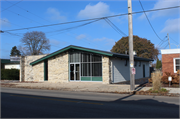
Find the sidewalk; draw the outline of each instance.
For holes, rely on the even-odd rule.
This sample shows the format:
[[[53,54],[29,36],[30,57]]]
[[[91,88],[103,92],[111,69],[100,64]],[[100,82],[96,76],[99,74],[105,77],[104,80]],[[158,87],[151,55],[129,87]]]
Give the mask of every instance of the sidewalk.
[[[8,83],[13,85],[12,87],[22,88],[39,89],[57,90],[72,91],[79,91],[96,92],[107,92],[116,93],[129,93],[130,91],[130,85],[128,84],[102,84],[102,82],[74,82],[62,83],[58,83],[40,82],[29,83],[27,82],[16,82],[10,81],[12,82]],[[169,90],[169,93],[180,94],[180,88],[171,88],[163,87],[168,90]],[[135,91],[146,91],[153,87],[142,87],[138,85],[135,85]],[[1,82],[2,84],[4,83],[2,82]],[[6,83],[7,85],[7,82]],[[2,86],[3,88],[3,85]]]

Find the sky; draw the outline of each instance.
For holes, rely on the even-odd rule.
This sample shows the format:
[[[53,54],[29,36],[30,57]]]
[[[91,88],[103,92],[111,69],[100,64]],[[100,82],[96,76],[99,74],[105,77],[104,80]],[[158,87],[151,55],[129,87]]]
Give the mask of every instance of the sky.
[[[45,33],[47,38],[50,40],[51,49],[45,53],[51,53],[56,51],[69,45],[73,45],[96,49],[107,51],[110,51],[115,43],[123,37],[128,36],[128,16],[126,15],[108,18],[114,25],[120,29],[123,33],[120,33],[114,30],[104,19],[94,22],[90,21],[78,22],[69,24],[57,25],[45,27],[41,27],[32,29],[28,29],[9,31],[9,30],[47,25],[68,22],[96,18],[128,13],[127,4],[127,0],[114,0],[109,1],[105,0],[100,1],[96,0],[90,1],[78,1],[74,0],[62,1],[52,1],[48,0],[44,1],[33,1],[23,0],[19,1],[15,0],[1,0],[1,15],[0,22],[1,30],[6,32],[0,34],[0,58],[6,59],[10,59],[10,52],[13,46],[18,46],[22,45],[21,40],[24,34],[28,32],[37,31],[41,31]],[[167,32],[169,35],[170,45],[172,49],[180,48],[180,39],[179,35],[180,31],[180,12],[179,14],[180,8],[174,8],[176,9],[171,9],[159,11],[147,12],[147,16],[159,38],[157,37],[144,14],[145,13],[141,13],[133,14],[133,34],[151,41],[159,50],[164,49],[169,49],[167,37]],[[180,0],[141,0],[144,10],[148,10],[164,8],[169,7],[180,6]],[[138,0],[132,0],[132,11],[135,12],[142,11],[142,8]],[[59,30],[78,26],[79,24],[84,26],[76,28],[62,31]],[[87,23],[92,22],[87,25],[83,25]],[[162,57],[159,55],[160,59]]]

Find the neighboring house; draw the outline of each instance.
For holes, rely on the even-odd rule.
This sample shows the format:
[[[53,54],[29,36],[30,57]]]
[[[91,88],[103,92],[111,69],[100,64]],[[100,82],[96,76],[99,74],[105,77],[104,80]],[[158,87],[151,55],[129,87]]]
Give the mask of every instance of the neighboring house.
[[[161,49],[162,59],[162,71],[164,76],[165,74],[165,72],[170,72],[172,74],[176,74],[178,69],[180,69],[180,49],[163,49],[162,51]]]
[[[121,82],[130,80],[129,55],[121,54],[98,50],[71,45],[67,47],[66,47],[48,55],[38,55],[21,57],[21,62],[20,81],[37,81],[60,82],[64,82],[79,81],[84,82],[82,81],[95,82],[101,82],[105,84]],[[135,79],[137,79],[145,77],[149,77],[150,73],[149,66],[149,62],[154,60],[134,56],[135,63],[134,64],[135,69],[136,67],[136,72]]]
[[[20,69],[20,61],[10,61],[10,59],[0,59],[1,61],[1,69],[14,69],[12,68],[16,69]]]

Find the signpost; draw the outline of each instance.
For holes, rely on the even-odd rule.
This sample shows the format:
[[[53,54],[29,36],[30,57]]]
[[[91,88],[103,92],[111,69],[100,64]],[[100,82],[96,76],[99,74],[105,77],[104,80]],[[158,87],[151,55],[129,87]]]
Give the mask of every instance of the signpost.
[[[172,77],[170,75],[168,78],[169,84],[169,88],[170,86],[170,82],[172,81]]]

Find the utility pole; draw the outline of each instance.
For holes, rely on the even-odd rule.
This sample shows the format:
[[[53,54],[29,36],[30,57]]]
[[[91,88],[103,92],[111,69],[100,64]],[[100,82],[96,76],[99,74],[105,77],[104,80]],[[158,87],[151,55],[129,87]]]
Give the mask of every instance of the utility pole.
[[[170,49],[171,49],[170,45],[169,34],[167,33],[168,40],[169,48]]]
[[[135,86],[134,75],[132,72],[132,70],[134,67],[134,62],[133,47],[133,34],[132,19],[132,5],[131,0],[128,0],[128,19],[129,33],[129,56],[130,70],[130,90],[133,91],[135,90]]]

